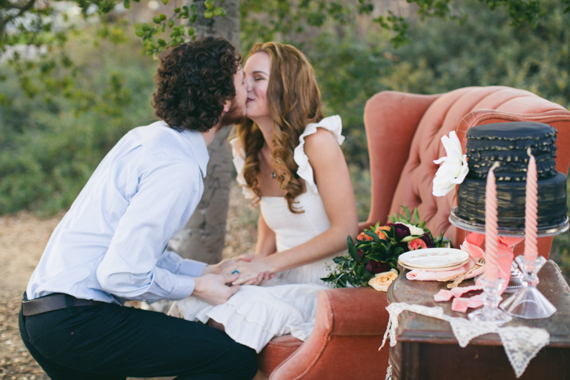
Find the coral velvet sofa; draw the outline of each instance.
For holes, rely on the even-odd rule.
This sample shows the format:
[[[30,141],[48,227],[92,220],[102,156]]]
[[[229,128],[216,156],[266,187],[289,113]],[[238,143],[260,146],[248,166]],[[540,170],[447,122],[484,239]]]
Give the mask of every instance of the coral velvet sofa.
[[[448,218],[451,209],[456,203],[456,195],[452,191],[445,197],[437,198],[432,195],[432,181],[438,167],[432,161],[446,154],[439,139],[455,129],[464,147],[466,131],[474,125],[524,120],[546,123],[558,129],[557,144],[558,148],[557,169],[567,174],[570,164],[570,112],[558,105],[527,91],[498,86],[462,88],[445,94],[421,95],[393,92],[378,93],[367,102],[364,118],[369,148],[372,185],[369,220],[360,224],[360,230],[377,222],[386,223],[388,215],[400,211],[400,206],[417,207],[421,218],[426,221],[426,226],[435,234],[443,233],[457,248],[464,238],[463,232],[450,225]],[[259,368],[273,380],[310,379],[384,379],[390,350],[386,347],[378,351],[388,321],[386,293],[377,292],[370,288],[347,289],[330,289],[319,293],[314,333],[304,343],[290,336],[279,337],[272,340],[258,356]],[[539,253],[548,258],[552,238],[543,238],[539,240]]]

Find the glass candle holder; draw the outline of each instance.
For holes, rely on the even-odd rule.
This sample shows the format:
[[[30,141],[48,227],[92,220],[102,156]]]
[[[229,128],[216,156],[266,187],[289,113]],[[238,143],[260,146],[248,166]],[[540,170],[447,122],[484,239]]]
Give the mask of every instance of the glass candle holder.
[[[481,281],[483,285],[483,292],[482,296],[483,302],[483,307],[475,311],[471,312],[468,316],[470,320],[478,322],[491,322],[500,325],[509,321],[512,319],[508,314],[501,310],[498,306],[502,299],[499,292],[505,280],[500,278],[494,281],[489,281],[485,278],[482,278]]]
[[[543,257],[539,256],[534,260],[528,260],[522,255],[515,259],[521,269],[523,276],[523,287],[518,291],[502,303],[500,307],[510,315],[526,319],[536,319],[547,318],[553,315],[557,310],[552,304],[536,287],[538,283],[538,273],[547,260]]]

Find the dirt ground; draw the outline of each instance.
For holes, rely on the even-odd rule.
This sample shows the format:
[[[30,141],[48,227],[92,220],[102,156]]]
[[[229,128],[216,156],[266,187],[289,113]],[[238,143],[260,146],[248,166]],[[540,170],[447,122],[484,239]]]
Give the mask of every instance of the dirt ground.
[[[18,313],[21,298],[31,274],[40,258],[50,236],[64,214],[46,219],[41,219],[25,212],[6,216],[0,216],[0,380],[39,380],[48,378],[27,351],[20,338],[18,328]],[[226,240],[224,251],[224,257],[234,256],[241,253],[252,252],[255,241],[255,229],[256,211],[249,207],[244,209],[244,204],[240,189],[234,184],[231,191]]]

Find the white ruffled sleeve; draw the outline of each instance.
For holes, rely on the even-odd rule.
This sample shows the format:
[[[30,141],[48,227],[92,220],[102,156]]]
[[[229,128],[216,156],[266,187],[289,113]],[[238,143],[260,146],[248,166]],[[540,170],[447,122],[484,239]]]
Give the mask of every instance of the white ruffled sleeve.
[[[245,152],[241,145],[241,143],[238,138],[233,138],[230,142],[232,148],[233,160],[234,165],[238,174],[237,175],[236,179],[239,185],[242,187],[242,191],[246,199],[251,199],[255,198],[255,193],[248,187],[243,174],[243,170],[245,163]]]
[[[313,170],[309,162],[309,159],[304,150],[304,145],[306,137],[315,133],[319,127],[330,131],[335,137],[340,146],[345,138],[341,135],[342,129],[342,124],[340,116],[334,115],[323,119],[317,123],[312,123],[306,126],[305,130],[299,138],[299,144],[294,151],[294,159],[298,166],[297,174],[306,181],[307,190],[318,194],[318,189],[314,179],[314,175]]]

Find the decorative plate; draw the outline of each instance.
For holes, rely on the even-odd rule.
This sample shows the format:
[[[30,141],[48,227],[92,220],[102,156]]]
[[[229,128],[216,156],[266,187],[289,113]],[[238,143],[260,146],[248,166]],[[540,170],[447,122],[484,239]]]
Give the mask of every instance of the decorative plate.
[[[438,272],[454,270],[462,267],[469,262],[469,258],[463,262],[461,262],[455,265],[447,267],[433,267],[429,268],[421,267],[415,267],[406,265],[399,261],[398,262],[399,265],[406,269],[413,270],[426,270],[432,272]]]
[[[469,256],[467,252],[458,249],[446,248],[429,248],[405,252],[399,256],[399,260],[404,267],[411,267],[415,269],[435,269],[440,268],[451,269],[451,267],[461,266],[469,260]]]

